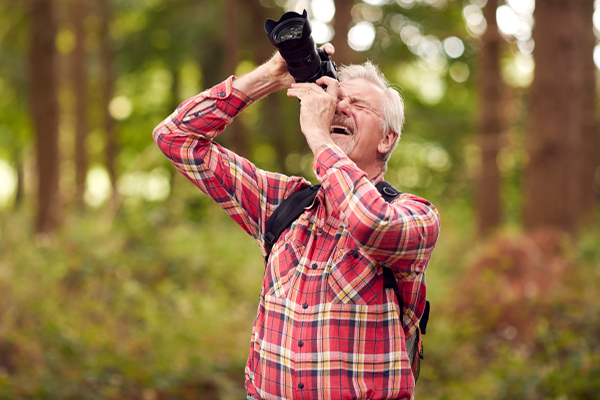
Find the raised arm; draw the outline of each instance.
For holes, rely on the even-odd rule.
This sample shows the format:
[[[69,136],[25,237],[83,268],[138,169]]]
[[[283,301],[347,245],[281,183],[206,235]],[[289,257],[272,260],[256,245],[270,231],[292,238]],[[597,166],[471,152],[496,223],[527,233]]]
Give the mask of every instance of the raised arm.
[[[154,131],[154,138],[159,147],[177,169],[198,187],[220,204],[223,209],[261,245],[265,221],[281,200],[299,188],[309,184],[303,178],[291,177],[259,170],[249,161],[224,148],[213,141],[238,114],[255,100],[279,89],[289,86],[293,80],[288,74],[281,57],[278,52],[273,58],[250,73],[240,78],[231,77],[224,82],[183,102],[174,113],[157,126]]]

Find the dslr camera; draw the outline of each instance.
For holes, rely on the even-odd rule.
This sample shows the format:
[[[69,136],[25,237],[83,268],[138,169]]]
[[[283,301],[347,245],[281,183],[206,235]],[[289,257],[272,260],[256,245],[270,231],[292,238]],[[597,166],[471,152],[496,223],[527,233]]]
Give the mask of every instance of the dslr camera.
[[[295,12],[287,12],[277,21],[270,19],[266,19],[264,26],[265,30],[271,42],[279,51],[286,63],[289,72],[295,78],[296,82],[314,82],[322,76],[328,76],[337,80],[336,65],[325,51],[317,48],[311,34],[312,30],[310,22],[307,16],[307,12],[305,9],[302,15]]]

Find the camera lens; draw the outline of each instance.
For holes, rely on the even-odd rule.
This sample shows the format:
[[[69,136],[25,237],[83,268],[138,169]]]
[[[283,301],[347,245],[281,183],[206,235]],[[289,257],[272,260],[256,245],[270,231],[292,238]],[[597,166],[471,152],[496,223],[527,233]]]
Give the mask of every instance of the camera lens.
[[[322,49],[317,50],[316,46],[311,34],[311,25],[307,15],[307,11],[305,9],[302,15],[295,12],[287,12],[277,22],[268,18],[265,22],[265,30],[272,43],[279,51],[286,63],[288,70],[297,82],[314,82],[320,77],[325,75],[336,78],[335,70],[335,66],[327,54]]]
[[[279,43],[292,39],[298,39],[302,37],[303,29],[303,24],[298,25],[294,24],[294,25],[285,26],[280,29],[275,35],[275,40]]]

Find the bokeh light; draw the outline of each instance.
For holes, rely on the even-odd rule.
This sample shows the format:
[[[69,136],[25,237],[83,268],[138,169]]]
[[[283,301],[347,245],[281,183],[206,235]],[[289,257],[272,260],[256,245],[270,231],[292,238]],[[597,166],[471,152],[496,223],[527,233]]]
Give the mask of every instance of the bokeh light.
[[[594,62],[597,68],[600,69],[600,44],[597,44],[594,49],[593,56]]]
[[[474,4],[470,4],[463,8],[463,17],[467,25],[467,29],[471,35],[479,36],[482,35],[485,31],[487,27],[487,23],[483,15],[483,13],[480,7]]]
[[[535,6],[535,0],[507,0],[508,5],[516,12],[520,14],[529,14],[533,13]]]
[[[363,0],[364,3],[375,6],[379,6],[384,5],[388,3],[388,0]]]
[[[513,35],[517,33],[521,24],[519,18],[515,12],[511,7],[504,5],[497,8],[496,15],[497,21],[500,31],[506,35]]]
[[[13,196],[16,190],[17,180],[15,172],[11,166],[4,160],[0,160],[0,207],[5,207]]]
[[[108,173],[104,167],[96,166],[91,168],[88,172],[86,180],[86,187],[84,195],[84,200],[90,207],[100,207],[108,198],[112,192],[110,179]]]
[[[452,79],[460,83],[465,82],[468,78],[470,74],[470,69],[469,71],[468,65],[462,62],[454,62],[449,68],[449,73]]]
[[[367,21],[361,21],[351,28],[348,34],[348,42],[350,46],[353,50],[360,51],[365,51],[371,48],[372,45],[375,38],[375,30],[374,25]]]
[[[458,38],[454,36],[450,36],[443,41],[443,46],[446,53],[449,57],[453,58],[457,58],[461,56],[464,52],[465,48],[463,42]]]
[[[315,42],[319,44],[325,43],[330,41],[333,37],[333,29],[327,24],[317,20],[315,21],[311,21],[312,29],[312,35]]]
[[[333,0],[313,0],[311,4],[312,14],[313,18],[323,23],[329,23],[333,18],[335,14],[335,5]],[[311,23],[315,22],[311,18]]]
[[[132,114],[133,108],[132,104],[130,100],[127,96],[115,96],[110,102],[108,107],[110,115],[117,120],[123,120],[127,118]]]

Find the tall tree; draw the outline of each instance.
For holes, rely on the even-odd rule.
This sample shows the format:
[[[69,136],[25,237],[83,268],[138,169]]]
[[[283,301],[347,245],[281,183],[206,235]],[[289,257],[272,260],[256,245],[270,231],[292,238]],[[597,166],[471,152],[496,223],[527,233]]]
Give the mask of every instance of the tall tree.
[[[237,66],[240,61],[241,47],[240,32],[241,16],[244,10],[244,4],[238,0],[225,0],[223,4],[225,15],[225,23],[227,27],[224,31],[224,41],[223,45],[224,51],[223,56],[224,58],[223,67],[227,74],[234,74]],[[249,153],[249,140],[248,135],[249,133],[241,119],[235,119],[232,124],[228,127],[228,134],[225,140],[231,149],[240,155],[248,157]],[[260,5],[253,5],[253,7],[260,7]]]
[[[30,50],[30,87],[32,118],[36,133],[36,144],[38,187],[38,207],[35,228],[37,233],[51,233],[58,227],[61,217],[61,202],[59,188],[59,110],[57,90],[57,74],[55,38],[57,31],[57,26],[55,18],[55,5],[53,0],[29,1],[31,39]]]
[[[332,43],[336,50],[334,58],[338,65],[344,64],[347,65],[359,62],[361,58],[358,52],[354,51],[348,44],[348,33],[351,27],[352,21],[351,11],[355,1],[349,0],[337,0],[334,2],[336,9],[333,27],[335,35],[332,40]]]
[[[278,93],[273,93],[262,100],[263,132],[269,139],[269,141],[274,147],[279,171],[288,174],[291,172],[287,170],[285,161],[289,151],[289,147],[286,141],[286,135],[283,134],[284,122],[281,99]],[[264,29],[264,22],[268,18],[277,20],[281,14],[277,15],[280,10],[270,10],[257,4],[256,6],[251,7],[252,19],[252,40],[251,44],[253,51],[254,63],[259,65],[267,60],[275,53],[276,49],[272,45],[267,36]]]
[[[482,150],[482,161],[476,189],[476,205],[478,221],[478,229],[481,234],[487,234],[499,227],[501,222],[500,175],[497,162],[497,158],[502,130],[502,80],[500,75],[499,60],[502,40],[499,33],[496,18],[497,0],[490,0],[484,8],[484,14],[488,27],[482,38],[483,46],[479,52],[479,65],[478,88],[479,95],[478,126],[479,143]]]
[[[113,42],[110,33],[110,22],[112,18],[112,6],[110,0],[99,0],[98,4],[101,20],[101,46],[100,53],[102,73],[102,99],[103,117],[105,136],[105,164],[111,181],[113,196],[113,202],[116,198],[116,181],[117,177],[116,166],[116,158],[118,150],[117,143],[117,136],[115,128],[115,122],[109,111],[109,104],[114,94],[115,74],[113,65],[114,57],[114,53]]]
[[[581,50],[581,32],[580,13],[582,0],[554,0],[537,2],[534,14],[536,25],[533,32],[533,37],[536,45],[533,54],[536,61],[536,68],[530,96],[529,131],[527,145],[530,160],[525,172],[523,220],[526,228],[531,229],[548,226],[571,232],[576,231],[581,195],[581,184],[579,162],[581,155],[581,112],[583,89],[582,78],[583,74]]]
[[[75,201],[80,208],[84,205],[83,199],[88,166],[88,157],[85,144],[88,132],[88,121],[87,114],[88,106],[87,61],[85,45],[85,28],[84,23],[87,12],[87,2],[71,2],[69,15],[70,14],[75,33],[75,44],[71,59],[72,85],[75,97],[75,154],[76,184]]]
[[[594,214],[598,199],[598,186],[595,182],[595,173],[600,164],[600,136],[596,112],[596,67],[593,60],[593,53],[596,41],[593,24],[594,0],[583,0],[580,14],[582,33],[581,38],[582,44],[583,80],[582,123],[582,149],[583,153],[581,159],[581,214],[580,221],[587,224],[595,219],[589,216]]]

